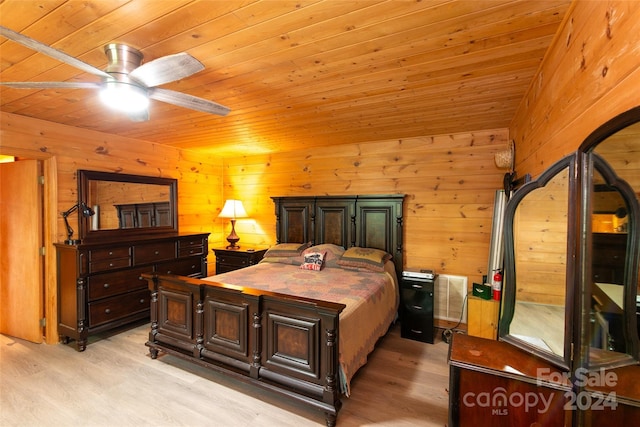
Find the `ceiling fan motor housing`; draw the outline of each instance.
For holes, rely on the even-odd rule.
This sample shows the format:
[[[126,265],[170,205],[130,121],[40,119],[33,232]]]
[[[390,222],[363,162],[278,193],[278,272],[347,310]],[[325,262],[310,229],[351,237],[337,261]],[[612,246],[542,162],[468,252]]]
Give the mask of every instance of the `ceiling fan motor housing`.
[[[143,57],[142,53],[136,49],[123,44],[115,43],[112,43],[105,45],[104,50],[108,60],[108,64],[105,71],[108,73],[128,74],[141,65]]]

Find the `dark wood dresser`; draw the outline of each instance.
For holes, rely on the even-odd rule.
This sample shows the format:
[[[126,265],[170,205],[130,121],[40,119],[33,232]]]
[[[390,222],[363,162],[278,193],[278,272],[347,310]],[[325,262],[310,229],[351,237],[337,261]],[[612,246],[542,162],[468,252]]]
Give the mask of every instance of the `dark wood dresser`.
[[[624,272],[626,256],[627,240],[628,236],[627,233],[592,233],[593,244],[592,255],[592,267],[593,281],[603,283],[613,283],[620,284],[624,283]]]
[[[498,427],[527,426],[561,427],[572,426],[635,426],[640,418],[640,385],[637,380],[640,370],[640,365],[633,365],[589,372],[581,371],[576,383],[582,381],[587,385],[578,393],[572,384],[568,373],[530,353],[504,342],[458,334],[454,334],[449,353],[450,377],[449,400],[449,426]]]
[[[208,233],[193,234],[174,234],[167,236],[130,240],[104,241],[97,243],[75,245],[57,244],[58,298],[58,332],[63,342],[67,343],[74,338],[78,352],[85,350],[88,336],[149,318],[150,307],[148,283],[140,276],[144,273],[174,274],[199,278],[207,275]]]

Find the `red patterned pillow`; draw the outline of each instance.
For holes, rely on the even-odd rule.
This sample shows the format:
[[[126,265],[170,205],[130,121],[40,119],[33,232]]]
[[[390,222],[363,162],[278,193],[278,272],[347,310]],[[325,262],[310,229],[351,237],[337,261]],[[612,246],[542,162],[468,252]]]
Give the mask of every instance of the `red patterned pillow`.
[[[302,254],[303,256],[309,253],[318,252],[326,252],[324,260],[323,268],[341,268],[337,263],[346,250],[341,246],[333,244],[317,244],[319,245],[312,246],[304,250]]]
[[[323,265],[326,252],[311,252],[304,255],[304,260],[303,264],[299,267],[302,269],[320,271]]]

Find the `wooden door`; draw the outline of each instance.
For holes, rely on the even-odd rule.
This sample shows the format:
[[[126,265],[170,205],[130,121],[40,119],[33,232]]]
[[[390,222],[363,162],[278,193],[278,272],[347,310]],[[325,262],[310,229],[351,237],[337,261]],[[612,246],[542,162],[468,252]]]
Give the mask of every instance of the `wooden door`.
[[[42,187],[39,183],[41,164],[35,160],[25,160],[11,163],[0,163],[0,333],[38,343],[43,342],[43,330],[39,320],[44,317],[43,304],[43,258],[39,252],[43,242],[42,219]]]

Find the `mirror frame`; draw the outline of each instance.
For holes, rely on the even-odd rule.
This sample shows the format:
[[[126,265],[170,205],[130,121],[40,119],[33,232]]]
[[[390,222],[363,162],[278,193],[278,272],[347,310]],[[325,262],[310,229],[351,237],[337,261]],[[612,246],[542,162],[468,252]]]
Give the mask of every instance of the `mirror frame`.
[[[624,317],[623,322],[626,353],[615,353],[621,356],[606,363],[596,364],[589,361],[589,352],[574,355],[578,365],[592,369],[633,364],[640,361],[640,345],[638,337],[636,306],[637,287],[640,261],[640,204],[633,188],[616,174],[615,170],[595,151],[601,143],[614,134],[640,121],[640,105],[625,112],[605,123],[590,135],[578,149],[582,156],[583,170],[581,217],[582,228],[581,232],[585,237],[585,247],[588,251],[581,254],[579,266],[581,269],[580,292],[586,296],[579,307],[585,313],[589,313],[592,293],[591,279],[592,275],[592,259],[591,255],[592,235],[592,204],[593,172],[596,168],[608,184],[616,188],[627,204],[629,220],[627,234],[626,262],[624,275],[625,279]],[[590,347],[589,334],[591,327],[588,316],[581,316],[581,329],[586,332],[578,338],[580,346]]]
[[[568,309],[574,300],[574,288],[566,284],[574,282],[574,274],[573,265],[569,260],[574,259],[576,251],[576,223],[575,219],[577,214],[576,194],[577,186],[576,173],[578,162],[575,153],[558,161],[541,174],[539,178],[525,184],[512,195],[506,207],[504,217],[504,273],[503,310],[499,322],[499,339],[534,354],[543,359],[560,367],[568,370],[571,358],[571,341],[567,336],[571,331],[574,323],[571,314],[572,310]],[[566,169],[568,169],[569,178],[567,190],[568,194],[567,219],[567,258],[565,280],[565,337],[562,356],[552,353],[509,334],[510,324],[514,317],[517,285],[516,280],[514,232],[513,227],[517,208],[526,195],[537,189],[545,187],[554,177]]]
[[[142,184],[165,185],[169,187],[169,195],[170,207],[172,218],[172,224],[168,226],[101,230],[92,230],[90,225],[91,218],[80,216],[79,221],[79,238],[85,243],[93,243],[95,240],[133,238],[154,237],[161,235],[172,234],[178,233],[178,208],[177,179],[107,172],[84,170],[77,170],[78,186],[78,197],[80,202],[89,203],[89,181],[103,181],[122,182]]]
[[[640,105],[615,117],[602,125],[589,135],[576,151],[560,160],[540,175],[538,179],[525,184],[513,194],[506,207],[504,236],[505,240],[503,309],[499,324],[499,339],[531,353],[567,371],[583,368],[591,370],[637,364],[640,359],[640,350],[635,309],[628,311],[627,307],[635,307],[640,260],[640,206],[634,190],[593,150],[609,137],[627,127],[640,121]],[[529,192],[544,185],[566,167],[570,167],[568,221],[565,330],[564,356],[560,357],[510,335],[509,328],[514,313],[516,286],[515,255],[513,225],[514,217],[518,204]],[[592,288],[591,284],[592,262],[592,222],[591,218],[593,175],[595,167],[609,184],[614,184],[629,206],[629,224],[627,244],[627,261],[625,267],[625,317],[624,321],[626,353],[615,353],[609,362],[590,365],[589,357],[591,324],[590,320]]]

